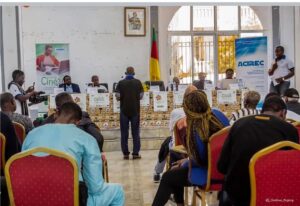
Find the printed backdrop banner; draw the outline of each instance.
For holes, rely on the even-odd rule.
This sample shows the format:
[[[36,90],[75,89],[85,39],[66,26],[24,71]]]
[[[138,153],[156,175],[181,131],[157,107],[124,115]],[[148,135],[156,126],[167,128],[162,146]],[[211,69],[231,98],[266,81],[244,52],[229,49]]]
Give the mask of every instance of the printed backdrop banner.
[[[37,84],[38,90],[46,92],[47,95],[53,93],[53,89],[59,85],[62,81],[63,76],[69,75],[70,71],[69,50],[69,44],[36,44],[36,64],[37,80]]]
[[[251,90],[254,90],[258,92],[264,97],[268,90],[268,76],[267,72],[268,68],[267,59],[267,37],[252,37],[250,38],[241,38],[235,40],[235,54],[236,58],[237,78],[242,80],[245,87]]]

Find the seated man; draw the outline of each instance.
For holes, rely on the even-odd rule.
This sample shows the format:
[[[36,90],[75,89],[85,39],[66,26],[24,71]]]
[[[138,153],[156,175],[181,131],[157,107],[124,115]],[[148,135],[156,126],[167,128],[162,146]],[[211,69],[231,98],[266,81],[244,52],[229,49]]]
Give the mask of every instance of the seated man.
[[[193,81],[193,85],[196,87],[198,88],[196,89],[203,90],[205,89],[205,84],[212,84],[212,81],[208,80],[206,80],[206,73],[204,72],[199,72],[198,75],[199,80],[197,80]]]
[[[12,94],[10,93],[2,93],[0,97],[1,104],[1,108],[2,112],[6,114],[12,121],[19,123],[24,126],[26,134],[31,130],[34,128],[33,124],[30,118],[27,116],[21,114],[15,113],[16,109],[16,102]]]
[[[234,70],[230,68],[228,69],[227,69],[225,73],[226,73],[226,78],[221,80],[218,85],[217,88],[222,90],[226,90],[230,89],[230,84],[236,84],[238,83],[237,79],[233,78],[234,74]]]
[[[69,75],[65,75],[63,78],[63,82],[65,83],[59,85],[59,88],[64,88],[64,91],[68,93],[81,93],[80,90],[80,89],[78,84],[75,84],[71,82],[71,77]]]
[[[78,124],[77,123],[77,127],[83,130],[93,136],[96,140],[99,146],[101,152],[103,151],[103,147],[104,139],[99,128],[97,126],[90,118],[88,113],[86,112],[82,112],[82,118]],[[44,120],[43,124],[54,123],[62,105],[65,103],[69,102],[73,102],[73,100],[70,94],[66,93],[60,93],[55,97],[56,109],[56,113],[55,113],[51,115],[46,119]]]
[[[5,161],[7,162],[8,159],[13,155],[19,152],[20,152],[21,148],[20,143],[17,137],[12,123],[10,119],[7,115],[2,112],[0,112],[1,120],[0,119],[1,130],[0,132],[4,135],[6,139],[5,152]],[[1,181],[0,186],[1,184],[1,190],[0,195],[1,203],[0,205],[9,205],[9,200],[8,193],[4,176],[4,170],[3,172],[1,168]]]
[[[293,88],[290,88],[285,91],[284,96],[283,96],[287,106],[287,118],[292,119],[298,121],[300,121],[300,107],[299,98],[299,94],[297,90]]]
[[[98,93],[107,93],[108,91],[108,90],[105,86],[101,85],[99,81],[99,77],[97,75],[93,75],[91,78],[92,83],[89,83],[88,86],[91,87],[98,87],[99,89],[98,88]]]
[[[50,124],[39,127],[31,131],[26,138],[22,147],[22,151],[38,147],[44,147],[61,151],[71,155],[77,162],[79,170],[79,181],[84,182],[88,190],[88,195],[87,206],[97,206],[102,205],[113,206],[117,205],[122,206],[124,205],[124,193],[122,187],[116,184],[105,183],[102,176],[102,160],[98,145],[94,138],[80,129],[79,130],[76,126],[82,118],[82,112],[79,106],[75,103],[68,102],[62,105],[59,111],[58,117],[56,119],[55,124]]]
[[[240,109],[232,113],[232,115],[230,119],[230,123],[232,124],[239,119],[246,116],[252,115],[256,115],[260,113],[260,111],[256,109],[258,102],[259,104],[260,99],[260,95],[258,92],[254,91],[250,91],[245,94],[244,101],[243,103],[244,107],[243,109]]]
[[[173,84],[171,84],[167,87],[166,91],[178,91],[178,87],[180,84],[180,79],[178,77],[174,77],[172,83]]]
[[[286,116],[286,106],[283,100],[279,97],[275,96],[271,96],[266,99],[263,105],[262,112],[260,115],[245,117],[235,122],[231,129],[228,137],[224,144],[220,158],[218,162],[218,170],[226,176],[226,179],[223,187],[225,191],[223,194],[227,193],[229,198],[227,201],[231,202],[231,205],[240,206],[245,206],[250,204],[250,190],[249,167],[250,160],[255,153],[264,148],[281,141],[287,141],[298,142],[298,134],[296,128],[290,124],[284,121]]]

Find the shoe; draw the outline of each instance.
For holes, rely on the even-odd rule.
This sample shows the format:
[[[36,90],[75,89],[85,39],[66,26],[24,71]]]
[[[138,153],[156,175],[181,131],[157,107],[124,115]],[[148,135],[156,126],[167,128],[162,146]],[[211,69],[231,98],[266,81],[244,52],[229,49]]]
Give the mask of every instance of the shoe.
[[[136,159],[141,159],[141,155],[138,154],[136,155],[133,154],[132,156],[133,160]]]
[[[123,158],[125,160],[129,160],[129,155],[124,155]]]
[[[153,177],[154,184],[155,183],[159,183],[160,181],[160,174],[155,174]]]

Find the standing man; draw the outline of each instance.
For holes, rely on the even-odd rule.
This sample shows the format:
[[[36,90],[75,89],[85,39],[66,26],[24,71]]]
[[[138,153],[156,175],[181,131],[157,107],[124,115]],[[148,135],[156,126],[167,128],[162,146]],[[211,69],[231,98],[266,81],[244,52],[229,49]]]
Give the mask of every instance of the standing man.
[[[124,159],[129,159],[128,141],[129,131],[129,121],[131,124],[131,129],[133,141],[133,151],[132,155],[133,159],[140,159],[141,157],[139,153],[140,149],[140,100],[143,96],[143,88],[142,84],[140,80],[134,78],[135,73],[133,67],[128,67],[125,73],[126,77],[118,83],[116,90],[116,96],[120,103],[120,116],[121,138],[121,146],[124,157]]]
[[[69,75],[65,75],[63,78],[63,82],[65,83],[59,85],[59,88],[64,88],[64,91],[68,93],[81,93],[80,90],[79,85],[71,82],[71,77]]]
[[[292,61],[286,58],[284,54],[284,47],[280,46],[277,46],[275,50],[275,54],[276,56],[275,61],[272,65],[268,72],[271,77],[270,92],[275,92],[283,96],[285,92],[290,86],[290,78],[294,76],[294,69],[295,69],[294,65]]]
[[[22,86],[24,84],[25,80],[25,76],[23,71],[19,70],[15,70],[12,74],[13,81],[11,81],[8,85],[9,92],[12,94],[16,101],[16,113],[17,113],[28,116],[29,115],[28,110],[27,100],[32,96],[36,95],[36,93],[34,90],[34,86],[29,87],[25,92]]]

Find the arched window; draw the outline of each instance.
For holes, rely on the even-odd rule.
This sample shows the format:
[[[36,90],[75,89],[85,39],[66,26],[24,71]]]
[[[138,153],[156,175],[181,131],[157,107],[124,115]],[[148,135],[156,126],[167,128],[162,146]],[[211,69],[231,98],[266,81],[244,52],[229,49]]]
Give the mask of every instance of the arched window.
[[[247,6],[181,6],[173,17],[168,27],[171,47],[171,62],[172,74],[181,78],[183,83],[190,83],[194,80],[198,80],[198,72],[207,72],[207,79],[214,81],[224,77],[225,70],[228,68],[235,68],[234,42],[236,38],[243,37],[263,36],[263,28],[259,19],[253,9]]]

